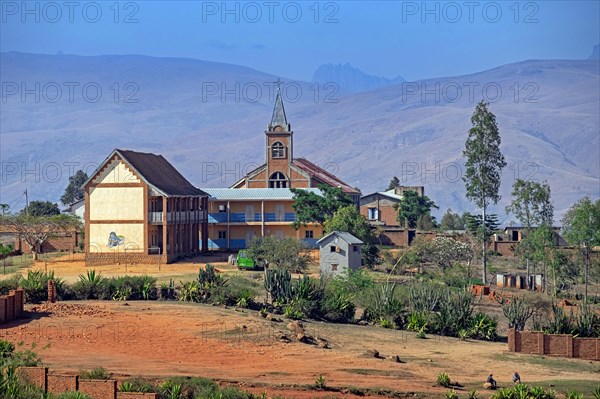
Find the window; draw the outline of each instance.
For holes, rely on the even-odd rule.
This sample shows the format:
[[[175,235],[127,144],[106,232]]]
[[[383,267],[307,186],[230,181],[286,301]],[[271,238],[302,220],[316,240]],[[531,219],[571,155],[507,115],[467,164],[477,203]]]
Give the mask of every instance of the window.
[[[269,187],[272,188],[287,188],[287,180],[284,174],[280,172],[276,172],[271,175],[271,176],[269,180]]]
[[[331,265],[332,271],[337,271],[338,269],[338,264],[333,264]]]
[[[274,158],[285,158],[286,156],[286,147],[280,142],[276,142],[272,145],[271,150],[271,157]]]
[[[368,219],[371,220],[378,220],[379,218],[379,209],[377,208],[372,207],[368,208]]]
[[[305,231],[305,238],[313,238],[313,232],[312,230],[309,230]]]
[[[227,232],[225,231],[218,231],[218,238],[221,239],[226,239],[227,237]]]
[[[358,246],[357,245],[353,245],[353,252],[358,252]]]
[[[224,204],[220,204],[219,207],[219,212],[221,213],[226,212],[226,205]]]
[[[336,252],[336,246],[332,245],[331,247],[330,245],[330,252]]]

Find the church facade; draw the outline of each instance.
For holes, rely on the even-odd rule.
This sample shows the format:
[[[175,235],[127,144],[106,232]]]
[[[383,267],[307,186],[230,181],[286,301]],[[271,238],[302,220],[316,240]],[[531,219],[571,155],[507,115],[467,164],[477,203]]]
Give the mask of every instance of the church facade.
[[[208,250],[230,250],[246,248],[253,237],[271,235],[283,237],[293,237],[304,240],[310,246],[314,246],[323,233],[322,226],[317,224],[309,224],[296,229],[292,226],[297,219],[293,206],[293,195],[290,188],[311,190],[319,194],[318,186],[323,185],[340,188],[358,204],[360,200],[360,191],[314,163],[304,158],[294,158],[293,132],[287,119],[281,94],[278,89],[271,120],[265,132],[265,163],[258,167],[236,182],[228,189],[217,189],[203,188],[209,194],[208,241]]]

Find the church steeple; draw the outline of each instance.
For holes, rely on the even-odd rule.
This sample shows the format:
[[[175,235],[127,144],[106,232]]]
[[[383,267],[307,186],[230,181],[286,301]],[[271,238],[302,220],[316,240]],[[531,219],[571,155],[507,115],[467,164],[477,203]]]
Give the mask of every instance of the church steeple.
[[[271,122],[268,127],[268,131],[274,131],[278,127],[280,128],[279,131],[291,131],[291,126],[288,124],[283,103],[280,87],[278,82],[277,92]]]

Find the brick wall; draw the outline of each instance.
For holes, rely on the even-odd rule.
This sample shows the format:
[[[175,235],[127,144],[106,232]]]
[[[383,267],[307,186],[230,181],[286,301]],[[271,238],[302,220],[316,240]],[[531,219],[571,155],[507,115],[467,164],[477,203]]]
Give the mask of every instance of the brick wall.
[[[509,351],[513,352],[573,358],[579,358],[600,361],[600,338],[581,338],[566,334],[544,334],[543,332],[521,331],[516,331],[510,328],[508,336]]]
[[[159,394],[155,393],[149,393],[127,392],[117,392],[117,399],[157,399]]]
[[[116,399],[117,382],[114,380],[85,380],[81,379],[79,382],[79,387],[78,391],[88,395],[94,399]]]
[[[7,323],[22,318],[24,310],[24,293],[23,289],[19,289],[15,290],[11,290],[8,295],[0,296],[0,324]]]
[[[27,380],[43,389],[44,391],[47,390],[47,379],[48,367],[20,367],[17,371],[18,375],[23,378],[27,379]]]
[[[78,375],[68,375],[52,374],[48,374],[47,379],[47,391],[54,394],[58,394],[63,393],[69,391],[78,391]]]
[[[7,315],[7,300],[5,296],[0,296],[0,324],[2,324],[8,322]]]
[[[515,256],[515,250],[517,243],[518,242],[510,241],[496,241],[492,243],[494,244],[493,250],[500,253],[502,256],[513,257]]]

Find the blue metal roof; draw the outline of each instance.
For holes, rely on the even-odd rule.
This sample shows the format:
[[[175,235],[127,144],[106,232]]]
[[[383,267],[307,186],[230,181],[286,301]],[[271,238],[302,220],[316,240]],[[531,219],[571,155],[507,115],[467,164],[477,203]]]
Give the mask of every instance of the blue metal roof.
[[[289,200],[293,200],[294,195],[289,188],[245,188],[241,189],[225,188],[205,188],[201,189],[208,194],[210,200]],[[322,194],[318,188],[302,188],[302,189],[316,194],[321,196]]]

